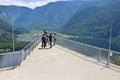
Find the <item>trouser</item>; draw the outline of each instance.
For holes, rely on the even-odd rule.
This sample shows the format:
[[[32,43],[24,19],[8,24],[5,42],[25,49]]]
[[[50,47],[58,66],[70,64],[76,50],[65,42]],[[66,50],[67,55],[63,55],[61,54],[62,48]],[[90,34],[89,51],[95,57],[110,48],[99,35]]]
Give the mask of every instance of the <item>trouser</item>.
[[[56,39],[54,39],[54,46],[56,43]]]
[[[42,49],[44,47],[45,49],[46,45],[46,41],[42,41]]]
[[[49,41],[50,45],[50,48],[52,48],[52,41]]]

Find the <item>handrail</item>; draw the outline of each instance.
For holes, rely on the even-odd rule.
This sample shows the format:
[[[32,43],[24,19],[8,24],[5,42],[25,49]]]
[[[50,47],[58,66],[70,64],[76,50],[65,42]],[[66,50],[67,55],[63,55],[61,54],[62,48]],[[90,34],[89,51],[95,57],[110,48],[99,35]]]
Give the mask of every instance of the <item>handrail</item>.
[[[57,44],[67,48],[75,51],[82,54],[95,59],[101,62],[105,62],[107,64],[108,57],[109,51],[108,49],[101,48],[97,47],[82,43],[68,39],[59,37],[57,39]],[[115,64],[115,63],[114,59],[118,56],[120,56],[120,52],[114,51],[111,50],[112,54],[110,56],[110,62],[108,63],[114,64]]]
[[[23,50],[30,46],[32,44],[39,39],[39,38],[40,37],[36,38],[32,41],[26,46],[21,50]]]
[[[27,48],[28,47],[37,40],[40,39],[38,38],[40,37],[36,38],[28,44],[22,49],[23,50]],[[13,54],[14,52],[14,54],[21,51],[21,50],[19,51],[11,52],[1,53],[0,55],[2,55]]]
[[[68,39],[64,38],[62,39],[68,40],[72,42],[86,46],[96,48],[102,50],[110,51],[108,49],[97,47],[83,43],[75,41]],[[114,52],[120,54],[120,52],[115,51],[111,50],[111,52]]]
[[[14,66],[12,67],[16,66],[19,66],[23,60],[25,60],[28,55],[30,55],[30,52],[38,45],[41,40],[38,38],[40,37],[36,38],[23,48],[22,50],[14,52],[9,52],[0,54],[0,68],[10,67]]]
[[[16,54],[20,52],[21,51],[16,51],[14,52],[8,52],[0,54],[1,55],[7,55],[10,54],[8,55],[12,54]]]
[[[96,47],[82,43],[75,41],[63,38],[57,38],[57,44],[70,49],[76,51],[89,57],[91,57],[97,59],[99,61],[105,61],[107,60],[108,52],[109,50],[97,47]],[[13,66],[18,66],[22,63],[23,59],[24,61],[29,54],[30,56],[31,51],[36,47],[41,40],[39,39],[41,38],[37,38],[35,39],[26,46],[21,50],[19,51],[6,53],[0,54],[0,68],[8,67]],[[111,51],[113,52],[113,56],[110,57],[111,61],[110,59],[111,63],[113,63],[113,59],[114,57],[119,55],[120,57],[120,53],[115,51]]]

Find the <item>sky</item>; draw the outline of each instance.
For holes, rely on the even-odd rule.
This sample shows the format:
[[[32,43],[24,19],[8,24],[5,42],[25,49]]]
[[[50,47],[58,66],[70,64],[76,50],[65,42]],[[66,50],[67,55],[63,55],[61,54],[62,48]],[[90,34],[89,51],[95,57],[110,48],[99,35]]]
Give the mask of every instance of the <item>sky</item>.
[[[70,1],[68,0],[0,0],[0,5],[11,5],[24,6],[34,9],[36,7],[40,6],[45,5],[50,2],[61,1]]]

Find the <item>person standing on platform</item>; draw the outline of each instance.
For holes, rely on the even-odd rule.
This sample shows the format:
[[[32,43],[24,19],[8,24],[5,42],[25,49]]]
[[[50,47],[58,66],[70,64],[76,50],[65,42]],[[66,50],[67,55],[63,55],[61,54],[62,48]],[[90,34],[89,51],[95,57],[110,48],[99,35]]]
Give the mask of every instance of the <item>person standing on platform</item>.
[[[44,34],[42,34],[42,43],[41,48],[45,48],[46,46],[46,35]]]
[[[54,40],[53,45],[56,45],[56,33],[54,33]]]
[[[48,39],[48,34],[45,28],[43,31],[44,35],[45,33],[46,39],[46,45],[47,47]]]
[[[50,48],[52,48],[52,34],[50,32],[49,36],[49,40]]]

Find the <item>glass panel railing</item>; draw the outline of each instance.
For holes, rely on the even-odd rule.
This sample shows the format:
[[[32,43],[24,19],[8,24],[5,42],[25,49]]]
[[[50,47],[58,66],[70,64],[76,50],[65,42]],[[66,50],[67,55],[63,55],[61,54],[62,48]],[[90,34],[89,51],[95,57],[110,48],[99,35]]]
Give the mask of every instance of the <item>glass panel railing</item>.
[[[35,40],[30,43],[20,51],[15,52],[11,52],[5,53],[0,54],[0,68],[10,67],[15,66],[19,66],[23,60],[25,60],[28,55],[30,55],[31,51],[33,51],[34,48],[38,45],[41,40],[38,38],[35,39]]]
[[[29,44],[24,48],[21,50],[20,63],[19,61],[20,65],[19,63],[20,66],[21,62],[25,60],[28,55],[30,55],[31,51],[33,51],[34,47],[35,49],[36,47],[40,42],[41,40],[38,38],[36,39]]]
[[[109,52],[109,50],[97,47],[92,46],[78,42],[63,38],[59,38],[61,37],[57,38],[57,44],[67,48],[71,50],[73,50],[80,53],[92,58],[93,58],[99,61],[105,62],[106,64],[109,63],[115,64],[120,66],[120,52],[110,51],[113,53],[111,54],[110,55],[110,59],[108,58],[109,54],[108,56]]]
[[[14,66],[18,66],[20,58],[20,53],[22,52],[19,51],[17,52],[6,53],[0,54],[0,68],[9,67]]]

